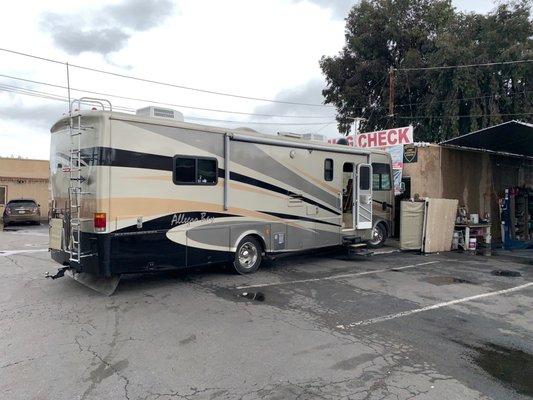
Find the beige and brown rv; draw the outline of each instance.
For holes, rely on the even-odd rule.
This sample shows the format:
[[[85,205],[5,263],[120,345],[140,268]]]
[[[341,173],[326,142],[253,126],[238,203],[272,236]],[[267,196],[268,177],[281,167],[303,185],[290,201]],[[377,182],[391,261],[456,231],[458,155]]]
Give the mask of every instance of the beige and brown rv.
[[[59,275],[69,270],[76,276],[92,276],[118,282],[119,275],[229,262],[238,273],[256,272],[265,256],[353,243],[369,242],[371,246],[380,246],[392,229],[391,159],[387,152],[366,150],[284,136],[263,135],[248,129],[225,129],[184,122],[181,114],[173,110],[150,107],[133,115],[113,111],[101,100],[99,110],[76,111],[56,122],[51,129],[51,257],[64,266]],[[79,106],[93,100],[82,100]]]

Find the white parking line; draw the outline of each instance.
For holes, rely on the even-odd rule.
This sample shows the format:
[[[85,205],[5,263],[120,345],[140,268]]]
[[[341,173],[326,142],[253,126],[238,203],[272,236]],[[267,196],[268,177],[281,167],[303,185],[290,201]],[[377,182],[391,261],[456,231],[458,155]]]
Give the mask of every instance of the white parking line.
[[[49,233],[40,232],[30,231],[29,230],[23,231],[5,231],[7,230],[1,231],[0,229],[0,232],[7,234],[14,235],[19,235],[34,236],[49,237]]]
[[[336,275],[326,277],[305,279],[282,282],[261,284],[239,286],[235,289],[242,289],[257,288],[275,286],[287,285],[299,283],[316,282],[314,281],[329,280],[338,279],[350,277],[361,276],[384,272],[401,270],[423,266],[433,264],[440,261],[431,261],[427,262],[399,267],[374,270],[367,271],[355,273]]]
[[[0,250],[0,257],[3,257],[10,256],[18,254],[25,253],[41,252],[48,251],[47,247],[46,249],[35,249],[27,250],[29,249],[23,250]]]
[[[446,302],[439,303],[434,305],[401,312],[396,314],[392,314],[380,317],[359,321],[345,325],[337,325],[337,328],[341,329],[345,329],[358,326],[364,326],[382,322],[418,313],[436,309],[483,298],[514,292],[528,287],[533,285],[533,281],[525,284],[507,289],[471,296]]]

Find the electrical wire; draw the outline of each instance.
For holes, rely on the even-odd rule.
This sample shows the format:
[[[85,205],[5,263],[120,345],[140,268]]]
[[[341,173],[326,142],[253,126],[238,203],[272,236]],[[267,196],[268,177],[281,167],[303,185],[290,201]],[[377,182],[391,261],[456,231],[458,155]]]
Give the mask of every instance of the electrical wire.
[[[225,120],[191,116],[186,119],[194,120],[215,122],[239,124],[268,125],[291,126],[312,126],[328,124],[336,121],[324,121],[308,123],[282,122],[252,121],[247,121]],[[10,85],[0,84],[0,91],[10,92],[16,94],[27,95],[52,100],[57,100],[65,102],[68,102],[68,98],[52,93],[33,90]],[[118,110],[130,112],[135,112],[135,109],[118,105],[114,105],[113,108]]]
[[[454,115],[446,115],[424,116],[416,116],[412,117],[408,116],[395,116],[395,118],[400,119],[425,119],[440,118],[438,119],[445,118],[476,118],[496,116],[516,116],[533,115],[533,111],[528,113],[502,113],[484,114],[480,114],[474,115],[476,114]],[[381,118],[385,118],[389,116],[385,116]]]
[[[240,95],[197,88],[165,82],[88,67],[69,63],[70,67],[149,83],[210,94],[259,101],[294,105],[320,107],[334,108],[334,106],[321,104],[294,102]],[[249,113],[189,106],[160,102],[137,98],[114,95],[103,93],[80,89],[71,89],[76,91],[119,98],[126,100],[141,101],[147,101],[153,103],[198,110],[256,116],[275,118],[287,117],[296,118],[327,118],[318,116],[284,116],[271,114]],[[394,71],[413,71],[438,70],[460,68],[485,67],[499,65],[507,65],[533,62],[533,59],[472,64],[465,64],[450,66],[436,66],[405,68],[395,68]],[[190,119],[219,122],[260,124],[271,125],[319,125],[326,124],[321,129],[334,122],[299,123],[255,121],[234,121],[196,117],[190,117]],[[57,64],[66,65],[65,62],[49,58],[21,52],[0,47],[0,51],[40,60]],[[454,116],[425,116],[413,117],[395,116],[395,118],[404,119],[429,118],[445,118],[478,117],[473,115],[458,115]],[[51,86],[65,89],[64,86],[4,75],[0,75],[7,78]],[[369,107],[357,107],[362,110],[371,108],[371,118],[376,109],[382,109],[386,106]],[[408,103],[395,105],[395,107],[402,107],[424,104],[428,103]],[[437,101],[434,103],[441,103],[468,100],[465,98],[461,99]],[[530,113],[519,113],[517,114],[491,114],[494,115],[530,115]],[[489,97],[493,96],[482,96],[468,99],[476,99]],[[133,111],[133,109],[125,107],[120,108]]]
[[[484,99],[494,97],[501,96],[501,98],[505,98],[514,96],[519,95],[525,95],[533,92],[532,90],[527,91],[515,92],[507,94],[501,94],[497,93],[489,95],[461,98],[457,98],[449,100],[441,100],[425,102],[407,103],[399,104],[395,105],[395,108],[400,107],[405,107],[421,105],[431,104],[452,103],[462,101],[467,101],[471,100]],[[387,108],[384,106],[380,106],[380,108]]]
[[[316,107],[334,108],[334,106],[330,106],[323,104],[297,102],[277,100],[257,97],[234,94],[205,89],[201,89],[183,85],[165,82],[129,75],[109,71],[95,68],[89,67],[68,63],[69,67],[75,68],[122,78],[130,79],[152,84],[177,88],[192,91],[209,94],[230,97],[258,101],[275,103],[292,105]],[[67,63],[62,61],[21,52],[4,48],[0,48],[0,51],[40,60],[57,64],[66,65]]]
[[[190,106],[179,104],[161,102],[149,99],[141,98],[129,97],[107,93],[93,91],[85,89],[70,88],[71,91],[82,93],[86,93],[95,95],[111,97],[119,99],[144,102],[166,106],[175,107],[205,111],[214,112],[262,117],[279,118],[315,119],[326,118],[335,118],[335,116],[299,116],[281,115],[269,114],[253,113],[206,108]],[[59,85],[46,82],[27,79],[4,74],[0,74],[1,77],[24,82],[47,86],[62,89],[69,89],[65,86]]]
[[[415,71],[432,70],[455,69],[477,67],[483,67],[499,65],[506,65],[522,63],[528,63],[533,62],[533,59],[523,59],[525,60],[508,61],[498,62],[494,62],[475,64],[467,64],[448,66],[432,66],[424,67],[402,68],[393,68],[394,71]]]

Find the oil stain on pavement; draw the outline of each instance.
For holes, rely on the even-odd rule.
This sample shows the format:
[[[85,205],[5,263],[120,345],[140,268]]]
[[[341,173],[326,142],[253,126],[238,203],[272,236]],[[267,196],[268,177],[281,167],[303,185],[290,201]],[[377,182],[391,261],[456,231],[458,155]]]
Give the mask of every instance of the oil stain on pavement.
[[[440,286],[442,285],[459,284],[474,284],[474,283],[465,279],[455,277],[451,276],[433,276],[429,277],[424,279],[424,280],[429,283]]]
[[[482,346],[468,346],[477,352],[473,357],[473,361],[486,372],[507,386],[509,386],[519,393],[528,396],[533,396],[533,356],[521,350],[507,347],[491,343],[486,343]]]

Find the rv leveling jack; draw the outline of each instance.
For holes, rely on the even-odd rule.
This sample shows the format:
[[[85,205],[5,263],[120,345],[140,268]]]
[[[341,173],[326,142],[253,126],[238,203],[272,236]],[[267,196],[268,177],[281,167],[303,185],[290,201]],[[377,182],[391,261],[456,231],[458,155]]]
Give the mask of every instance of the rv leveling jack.
[[[50,275],[49,271],[45,273],[45,278],[50,278],[54,280],[62,277],[66,274],[64,273],[71,267],[62,267],[61,269],[60,267],[55,275]]]
[[[366,246],[363,244],[357,244],[353,245],[350,245],[346,246],[348,254],[348,257],[352,258],[353,257],[362,257],[360,256],[368,257],[374,254],[373,253],[373,252],[362,246]]]

